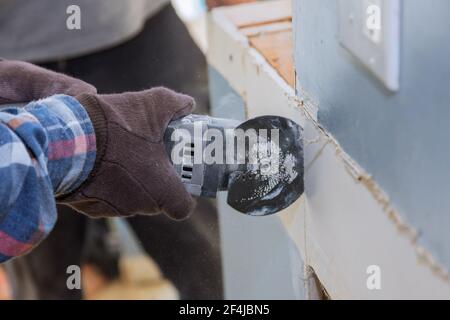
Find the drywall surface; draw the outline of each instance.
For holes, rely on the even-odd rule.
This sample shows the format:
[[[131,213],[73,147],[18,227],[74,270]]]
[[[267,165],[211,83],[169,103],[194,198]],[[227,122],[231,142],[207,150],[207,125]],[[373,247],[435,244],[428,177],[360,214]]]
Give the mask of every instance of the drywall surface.
[[[397,93],[391,93],[338,43],[338,1],[320,0],[294,0],[294,31],[297,89],[299,96],[318,107],[318,122],[333,135],[342,147],[374,180],[386,193],[391,206],[417,231],[418,242],[443,266],[450,270],[450,196],[450,132],[449,128],[450,114],[450,45],[448,41],[450,2],[446,0],[410,0],[402,2],[401,72],[400,89]],[[320,199],[325,207],[330,199],[324,194]],[[314,188],[316,184],[310,184],[308,188]]]
[[[375,185],[368,185],[363,171],[344,153],[336,142],[320,128],[312,118],[306,117],[304,126],[305,156],[305,197],[298,203],[279,215],[300,250],[305,263],[313,268],[332,299],[445,299],[450,297],[450,285],[434,267],[428,257],[415,242],[415,235],[386,203],[382,195]],[[371,287],[372,268],[378,268],[379,287]]]
[[[246,216],[234,210],[226,204],[226,193],[221,193],[218,198],[218,207],[220,223],[222,259],[224,276],[225,299],[305,299],[305,287],[302,280],[303,272],[303,263],[298,252],[279,219],[275,216],[263,217],[256,217]],[[228,83],[214,68],[210,67],[210,90],[212,115],[217,117],[246,120],[244,102],[240,96],[230,87]]]

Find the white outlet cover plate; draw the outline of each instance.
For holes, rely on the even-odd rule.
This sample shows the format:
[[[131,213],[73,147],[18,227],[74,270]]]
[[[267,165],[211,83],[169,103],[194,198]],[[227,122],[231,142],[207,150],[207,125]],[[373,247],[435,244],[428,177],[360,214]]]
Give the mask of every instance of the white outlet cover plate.
[[[389,90],[394,91],[399,90],[400,66],[400,39],[401,33],[400,20],[401,0],[339,0],[339,36],[341,44],[363,63],[367,68],[373,72],[378,79],[380,79]],[[380,8],[380,30],[369,29],[367,23],[373,16],[373,11],[367,10],[370,8]]]

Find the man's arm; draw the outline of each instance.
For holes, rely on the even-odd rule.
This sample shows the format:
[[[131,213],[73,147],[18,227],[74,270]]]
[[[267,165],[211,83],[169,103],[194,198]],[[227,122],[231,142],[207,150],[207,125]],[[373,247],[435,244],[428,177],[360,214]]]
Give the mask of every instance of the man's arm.
[[[77,100],[69,96],[59,95],[28,104],[25,108],[12,108],[0,109],[0,263],[26,253],[46,237],[53,227],[57,218],[55,200],[55,194],[65,195],[76,189],[88,176],[94,165],[96,153],[96,145],[94,131],[87,113]]]

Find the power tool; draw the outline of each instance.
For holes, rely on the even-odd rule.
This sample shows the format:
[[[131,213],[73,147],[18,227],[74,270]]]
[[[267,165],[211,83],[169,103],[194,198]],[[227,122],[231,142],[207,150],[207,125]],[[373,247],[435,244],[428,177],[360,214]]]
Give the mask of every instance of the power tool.
[[[242,213],[252,216],[263,216],[276,213],[288,207],[302,195],[304,190],[303,174],[304,176],[302,128],[292,120],[277,116],[263,116],[244,121],[216,118],[200,115],[190,115],[171,122],[165,132],[164,141],[167,152],[177,173],[180,177],[187,191],[193,196],[215,198],[218,191],[228,191],[227,202],[231,207]]]

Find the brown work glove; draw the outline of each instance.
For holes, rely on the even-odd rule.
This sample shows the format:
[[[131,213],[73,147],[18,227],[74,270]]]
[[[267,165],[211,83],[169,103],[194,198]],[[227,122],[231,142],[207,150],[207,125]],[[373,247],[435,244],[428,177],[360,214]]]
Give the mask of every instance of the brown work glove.
[[[191,113],[195,103],[191,97],[177,93],[165,88],[154,88],[147,91],[108,95],[82,94],[75,97],[86,109],[94,126],[97,143],[97,153],[96,162],[90,178],[74,193],[58,200],[62,203],[68,204],[78,210],[94,217],[105,216],[127,216],[137,214],[153,214],[163,211],[172,218],[178,220],[187,217],[194,207],[194,202],[185,189],[169,160],[163,141],[163,136],[169,122]]]
[[[33,65],[29,63],[18,61],[4,60],[0,58],[0,104],[15,103],[24,103],[45,98],[57,94],[64,94],[74,96],[83,93],[97,93],[96,88],[80,80]]]
[[[64,94],[76,97],[87,110],[94,125],[97,143],[97,154],[96,163],[90,178],[74,193],[58,200],[58,202],[70,205],[76,209],[94,217],[109,216],[126,216],[138,213],[151,214],[162,210],[175,219],[182,219],[192,211],[194,204],[192,198],[184,189],[182,183],[171,166],[162,142],[162,136],[169,121],[190,113],[194,103],[192,98],[163,88],[158,88],[136,93],[128,93],[116,95],[95,95],[96,88],[82,81],[23,62],[0,59],[0,104],[13,103],[25,103],[58,94]]]

